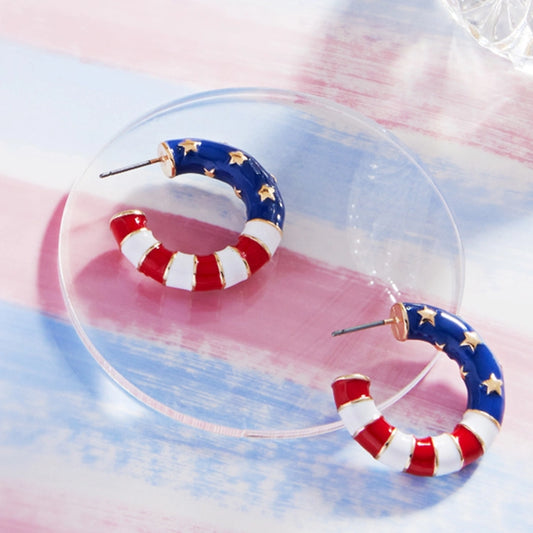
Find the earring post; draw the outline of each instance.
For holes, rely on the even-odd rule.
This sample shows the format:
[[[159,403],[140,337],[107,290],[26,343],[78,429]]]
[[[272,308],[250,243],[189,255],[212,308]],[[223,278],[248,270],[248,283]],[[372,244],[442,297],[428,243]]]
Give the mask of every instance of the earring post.
[[[110,176],[125,172],[135,169],[140,168],[151,165],[157,163],[161,162],[167,157],[166,155],[155,158],[131,165],[109,171],[101,173],[99,176],[102,179]]]
[[[348,328],[337,330],[331,333],[332,336],[338,336],[350,333],[381,326],[390,324],[395,322],[395,318],[390,318],[382,320],[373,322]]]

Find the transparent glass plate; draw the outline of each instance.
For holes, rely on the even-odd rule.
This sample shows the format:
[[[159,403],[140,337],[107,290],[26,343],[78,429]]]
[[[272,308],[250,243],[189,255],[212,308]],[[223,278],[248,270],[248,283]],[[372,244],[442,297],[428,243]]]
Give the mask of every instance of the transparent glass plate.
[[[374,398],[384,407],[398,400],[430,368],[436,352],[421,343],[397,343],[387,327],[333,338],[334,329],[388,317],[389,307],[396,301],[422,301],[456,312],[462,295],[463,259],[460,238],[450,212],[431,179],[412,154],[380,126],[351,109],[309,95],[270,89],[231,89],[196,95],[167,104],[136,121],[105,146],[72,188],[65,207],[60,232],[59,260],[62,290],[74,327],[94,358],[112,379],[143,403],[177,421],[226,435],[281,438],[313,435],[340,428],[329,385],[336,376],[357,371],[372,377]],[[99,173],[156,156],[157,144],[166,139],[191,137],[225,142],[251,154],[277,179],[287,209],[282,244],[270,262],[248,280],[227,290],[195,293],[165,287],[136,271],[121,255],[109,230],[109,218],[122,209],[143,209],[154,234],[168,248],[204,255],[236,241],[245,221],[243,205],[228,186],[204,176],[187,175],[168,181],[157,164],[102,180]]]

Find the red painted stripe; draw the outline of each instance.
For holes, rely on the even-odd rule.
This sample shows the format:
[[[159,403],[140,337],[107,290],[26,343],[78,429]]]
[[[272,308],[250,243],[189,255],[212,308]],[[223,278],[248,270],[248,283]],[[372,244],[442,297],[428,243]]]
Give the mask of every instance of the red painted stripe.
[[[433,476],[435,472],[436,460],[436,456],[434,446],[431,437],[425,437],[427,438],[416,439],[414,448],[409,467],[406,470],[407,473],[420,476]]]
[[[197,261],[194,291],[200,291],[222,289],[223,287],[222,279],[220,273],[219,264],[214,254],[209,254],[211,255],[197,256]]]
[[[164,274],[168,264],[174,252],[167,249],[161,244],[151,250],[147,255],[137,270],[161,283],[164,283]]]
[[[133,232],[146,227],[146,216],[140,213],[126,213],[111,220],[109,226],[119,246],[126,236]]]
[[[363,398],[371,398],[370,393],[370,381],[361,377],[347,377],[345,378],[340,378],[332,384],[333,394],[337,408],[351,401]]]
[[[255,240],[243,235],[241,235],[236,246],[235,247],[248,265],[252,274],[259,270],[263,265],[269,261],[270,257],[264,248]]]
[[[374,457],[377,456],[390,437],[395,428],[386,421],[383,416],[369,424],[353,438]]]
[[[480,442],[477,438],[474,433],[464,426],[460,424],[455,427],[455,428],[451,435],[456,438],[462,453],[464,466],[465,466],[473,462],[483,455],[484,451]]]

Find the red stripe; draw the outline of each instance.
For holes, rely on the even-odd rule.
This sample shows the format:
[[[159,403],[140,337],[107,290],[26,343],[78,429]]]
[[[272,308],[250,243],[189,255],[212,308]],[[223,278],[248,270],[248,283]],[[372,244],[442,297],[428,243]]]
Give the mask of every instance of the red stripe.
[[[110,221],[110,228],[118,244],[120,245],[124,238],[131,233],[142,228],[146,227],[146,216],[141,213],[128,213],[115,218]]]
[[[333,394],[337,408],[351,401],[363,398],[371,398],[369,389],[370,387],[370,381],[361,377],[347,377],[338,379],[332,384]]]
[[[431,437],[424,438],[415,440],[415,446],[412,455],[410,464],[406,471],[407,473],[420,476],[433,476],[435,472],[436,458],[434,446]]]
[[[223,287],[222,279],[220,273],[219,264],[214,254],[202,256],[197,256],[196,277],[196,282],[193,290],[200,291],[222,289]]]
[[[269,260],[269,256],[265,249],[258,243],[254,240],[246,236],[241,235],[235,248],[238,250],[241,256],[248,264],[252,274],[261,268]]]
[[[463,465],[465,466],[473,462],[483,455],[484,451],[480,442],[473,432],[464,426],[459,424],[455,428],[451,435],[457,439],[463,458]]]
[[[161,283],[164,281],[164,274],[171,258],[174,253],[166,248],[161,244],[151,250],[146,256],[138,269],[139,271],[148,276]]]
[[[353,438],[374,457],[376,457],[386,444],[395,428],[386,421],[382,415],[380,418],[369,424]]]

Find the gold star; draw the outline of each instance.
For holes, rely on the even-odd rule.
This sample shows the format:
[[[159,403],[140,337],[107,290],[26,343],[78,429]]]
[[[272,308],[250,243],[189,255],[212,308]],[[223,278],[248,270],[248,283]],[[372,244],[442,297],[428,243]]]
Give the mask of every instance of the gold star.
[[[494,373],[491,373],[490,377],[486,380],[481,383],[486,386],[487,390],[487,395],[494,392],[501,396],[502,392],[503,381],[497,378]]]
[[[473,331],[465,331],[464,334],[464,339],[460,346],[468,346],[473,350],[471,351],[475,351],[476,347],[482,342],[477,332]]]
[[[275,201],[275,197],[274,195],[275,189],[274,187],[263,184],[258,193],[259,194],[261,198],[261,202],[268,198],[269,199],[273,201]]]
[[[445,343],[441,344],[435,343],[435,347],[440,351],[444,351],[445,345],[446,347]]]
[[[462,379],[465,380],[465,379],[468,374],[469,373],[464,370],[464,366],[465,365],[461,366],[460,371]]]
[[[242,199],[242,191],[234,186],[233,189],[234,192],[237,197],[237,198]]]
[[[421,318],[419,325],[421,325],[426,322],[428,322],[433,326],[435,326],[435,317],[438,313],[434,310],[430,309],[426,306],[421,310],[417,311]]]
[[[188,139],[186,139],[178,144],[178,146],[182,147],[184,150],[184,155],[187,155],[189,151],[198,152],[198,148],[201,144],[201,142],[199,141],[195,141]]]
[[[204,169],[204,175],[208,177],[213,178],[215,177],[215,168],[209,170],[205,168]]]
[[[229,164],[236,164],[240,166],[248,159],[248,157],[240,151],[231,151],[233,152],[229,152],[230,160]]]

